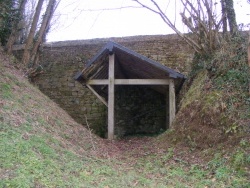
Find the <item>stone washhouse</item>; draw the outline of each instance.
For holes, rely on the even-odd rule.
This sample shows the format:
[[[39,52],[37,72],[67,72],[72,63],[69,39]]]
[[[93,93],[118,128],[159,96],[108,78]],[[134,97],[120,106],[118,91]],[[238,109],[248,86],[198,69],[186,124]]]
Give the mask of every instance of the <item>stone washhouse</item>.
[[[161,130],[165,130],[172,127],[171,125],[175,117],[176,109],[176,101],[175,96],[180,90],[185,80],[185,76],[163,65],[114,42],[108,42],[86,65],[82,71],[77,73],[74,78],[83,85],[88,87],[108,109],[107,125],[108,139],[114,139],[117,132],[122,131],[129,133],[135,133],[139,130],[145,130],[145,126],[147,126],[147,133],[152,133]],[[147,117],[146,120],[141,117]]]

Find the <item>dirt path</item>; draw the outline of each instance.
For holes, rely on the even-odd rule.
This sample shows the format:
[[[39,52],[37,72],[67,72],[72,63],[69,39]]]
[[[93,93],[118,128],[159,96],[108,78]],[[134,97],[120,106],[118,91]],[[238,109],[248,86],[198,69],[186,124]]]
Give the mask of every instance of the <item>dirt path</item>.
[[[164,152],[164,150],[160,149],[157,145],[154,137],[126,137],[122,139],[112,140],[114,141],[104,140],[103,143],[106,151],[103,153],[103,157],[114,158],[124,160],[122,159],[133,158],[138,158],[151,154],[155,154]]]
[[[158,145],[155,137],[139,137],[133,136],[135,137],[126,137],[122,139],[110,141],[105,139],[102,142],[104,149],[99,156],[106,159],[116,159],[125,163],[132,165],[136,163],[137,159],[145,158],[148,156],[156,155],[159,157],[163,157],[169,155],[171,155],[168,162],[173,163],[182,163],[188,165],[195,164],[199,164],[202,166],[206,164],[206,158],[204,155],[204,153],[199,150],[190,150],[190,148],[182,145],[172,145],[166,142],[164,145],[164,148]]]

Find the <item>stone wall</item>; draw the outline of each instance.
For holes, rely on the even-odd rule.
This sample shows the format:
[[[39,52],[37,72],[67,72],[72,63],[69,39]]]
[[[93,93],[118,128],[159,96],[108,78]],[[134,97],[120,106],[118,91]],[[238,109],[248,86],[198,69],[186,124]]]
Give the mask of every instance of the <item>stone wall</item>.
[[[161,63],[184,74],[186,74],[190,69],[190,63],[193,56],[193,50],[190,49],[185,42],[176,35],[162,35],[158,36],[140,36],[117,38],[99,39],[76,41],[69,41],[49,43],[43,44],[40,50],[39,63],[43,68],[43,73],[34,78],[33,81],[40,89],[44,93],[57,103],[64,109],[78,122],[85,125],[86,123],[86,116],[91,127],[95,129],[98,134],[104,130],[106,130],[107,109],[92,93],[89,89],[75,81],[73,78],[76,73],[80,70],[82,70],[87,61],[91,58],[109,41],[114,41],[145,56]],[[22,52],[21,47],[16,51],[17,55]]]

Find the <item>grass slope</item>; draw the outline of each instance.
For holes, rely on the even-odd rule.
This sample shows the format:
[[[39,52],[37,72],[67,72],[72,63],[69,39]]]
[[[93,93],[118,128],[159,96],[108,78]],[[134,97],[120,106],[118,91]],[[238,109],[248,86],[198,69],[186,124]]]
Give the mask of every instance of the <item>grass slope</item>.
[[[118,140],[111,142],[104,140],[90,134],[90,132],[80,125],[76,123],[61,109],[54,103],[29,83],[15,67],[14,59],[5,55],[1,50],[0,53],[0,187],[101,187],[105,188],[118,187],[250,187],[248,176],[245,169],[240,168],[232,167],[227,163],[227,158],[218,154],[209,161],[203,160],[203,156],[188,147],[182,147],[176,146],[170,143],[164,143],[164,147],[159,147],[158,138],[129,138],[122,140]],[[245,153],[237,153],[233,163],[238,164],[245,159]],[[243,148],[249,143],[242,143]]]
[[[195,155],[202,155],[206,161],[220,159],[230,166],[235,169],[235,172],[239,172],[250,180],[250,99],[249,91],[250,73],[250,69],[247,63],[247,42],[246,37],[240,35],[227,41],[210,57],[199,57],[194,60],[193,70],[190,74],[190,78],[186,84],[176,117],[173,125],[174,129],[170,132],[163,134],[160,138],[159,144],[166,142],[171,143],[175,143],[184,147],[191,149]]]
[[[191,83],[189,87],[185,92],[182,99],[176,119],[174,127],[176,127],[177,134],[179,138],[189,144],[189,146],[202,149],[223,147],[230,152],[230,147],[239,147],[241,142],[248,143],[250,142],[250,97],[249,93],[250,69],[247,63],[247,42],[246,37],[239,35],[239,36],[228,41],[210,57],[204,58],[198,58],[194,64],[193,72],[195,72],[194,77],[190,79]]]
[[[57,106],[57,105],[41,93],[38,89],[34,87],[23,77],[21,72],[16,70],[11,58],[6,56],[1,51],[0,58],[0,136],[0,176],[1,178],[0,187],[32,187],[47,186],[51,187],[56,186],[75,186],[79,185],[79,181],[73,173],[83,167],[85,163],[92,159],[88,157],[93,151],[93,146],[91,140],[98,141],[94,136],[90,138],[89,132],[83,127],[73,121],[71,117]]]

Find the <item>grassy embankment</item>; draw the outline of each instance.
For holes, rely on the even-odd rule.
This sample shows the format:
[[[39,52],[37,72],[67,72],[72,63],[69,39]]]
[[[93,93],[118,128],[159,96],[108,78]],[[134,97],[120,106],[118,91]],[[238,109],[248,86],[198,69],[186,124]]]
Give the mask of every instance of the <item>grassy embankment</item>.
[[[244,134],[240,134],[240,126],[245,125],[249,117],[246,117],[247,104],[234,108],[235,102],[229,100],[237,100],[238,95],[242,96],[240,102],[245,101],[245,90],[238,86],[234,93],[230,93],[234,98],[232,99],[219,88],[220,84],[226,76],[237,75],[237,70],[228,72],[221,77],[211,80],[212,76],[203,71],[194,81],[183,100],[176,121],[176,130],[168,132],[156,138],[130,138],[109,142],[93,135],[87,129],[76,123],[61,109],[53,102],[25,79],[20,71],[15,68],[17,64],[12,57],[6,56],[1,50],[0,55],[0,187],[127,187],[250,187],[249,168],[250,158],[249,151],[250,145],[249,138]],[[235,111],[240,110],[242,117],[234,117]],[[224,122],[232,122],[227,127]],[[235,137],[235,131],[240,136]],[[219,85],[214,85],[215,80]]]

